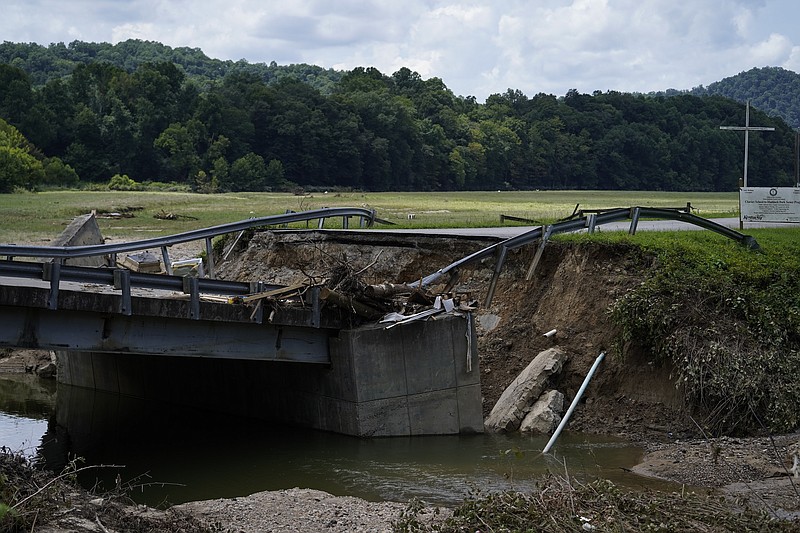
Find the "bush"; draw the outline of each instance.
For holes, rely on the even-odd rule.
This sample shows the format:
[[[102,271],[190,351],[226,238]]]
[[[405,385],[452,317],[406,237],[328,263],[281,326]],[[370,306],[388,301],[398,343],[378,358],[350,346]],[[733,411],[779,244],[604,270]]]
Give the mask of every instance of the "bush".
[[[108,184],[108,190],[127,191],[134,191],[141,190],[141,186],[136,182],[132,179],[126,175],[115,174],[110,180]]]
[[[614,320],[621,328],[623,341],[634,344],[673,366],[678,385],[684,389],[689,404],[702,419],[703,427],[714,434],[750,433],[766,429],[773,431],[791,431],[800,425],[800,308],[800,246],[796,242],[796,234],[779,231],[759,237],[764,252],[752,252],[731,242],[708,242],[709,236],[687,236],[652,249],[658,258],[655,270],[643,284],[618,301],[612,312]]]

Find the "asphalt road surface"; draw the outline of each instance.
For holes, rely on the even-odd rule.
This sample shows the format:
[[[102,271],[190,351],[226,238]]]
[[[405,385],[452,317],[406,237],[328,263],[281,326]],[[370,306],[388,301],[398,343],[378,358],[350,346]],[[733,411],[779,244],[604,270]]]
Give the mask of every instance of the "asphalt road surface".
[[[395,233],[411,233],[435,235],[453,235],[469,237],[493,237],[506,239],[529,231],[539,226],[508,226],[506,227],[474,228],[394,229],[384,228],[374,231],[385,231]],[[666,231],[699,230],[704,229],[690,223],[674,220],[639,220],[636,231]],[[595,230],[601,232],[616,231],[628,231],[630,227],[630,221],[620,221],[598,225]],[[764,223],[745,223],[745,229],[772,227],[800,227],[798,224]],[[710,220],[727,227],[737,230],[739,229],[739,218],[716,218]]]

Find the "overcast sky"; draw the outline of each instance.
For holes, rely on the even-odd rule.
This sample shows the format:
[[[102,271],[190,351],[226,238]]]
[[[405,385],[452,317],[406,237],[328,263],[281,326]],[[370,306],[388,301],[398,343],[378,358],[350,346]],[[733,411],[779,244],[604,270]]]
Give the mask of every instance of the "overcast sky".
[[[516,88],[530,96],[542,92],[562,96],[572,88],[584,93],[610,90],[647,92],[671,88],[686,89],[711,83],[754,67],[777,66],[800,72],[800,2],[795,0],[365,0],[4,0],[0,28],[0,39],[13,42],[68,43],[74,40],[115,43],[131,38],[157,41],[173,47],[197,47],[213,58],[284,64],[306,63],[344,70],[370,65],[389,75],[405,65],[425,78],[438,77],[457,95],[475,95],[481,103],[488,95]]]

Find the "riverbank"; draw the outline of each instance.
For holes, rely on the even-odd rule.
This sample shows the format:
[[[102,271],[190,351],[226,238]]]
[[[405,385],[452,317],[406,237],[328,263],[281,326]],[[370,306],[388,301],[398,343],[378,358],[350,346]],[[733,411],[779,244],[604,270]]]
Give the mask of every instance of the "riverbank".
[[[206,533],[274,532],[313,533],[328,531],[332,533],[437,531],[446,532],[493,530],[502,526],[514,530],[536,526],[542,531],[640,531],[652,527],[678,532],[711,531],[740,531],[785,532],[796,531],[798,514],[772,507],[767,513],[763,506],[753,507],[739,498],[742,493],[727,493],[724,500],[715,492],[699,489],[668,492],[624,490],[605,480],[582,482],[558,476],[547,476],[538,481],[540,490],[527,493],[477,494],[455,509],[432,509],[422,505],[391,502],[371,502],[351,497],[335,497],[321,491],[300,488],[256,493],[245,497],[192,502],[163,510],[131,504],[123,492],[101,495],[92,494],[75,486],[66,474],[57,477],[35,470],[19,456],[0,454],[0,472],[5,480],[3,497],[13,508],[4,507],[0,513],[0,531],[32,530],[47,533],[98,533],[121,532]],[[746,485],[762,499],[769,494],[759,481]],[[11,486],[15,492],[15,500],[6,500]],[[690,443],[688,457],[694,457]]]
[[[654,256],[628,244],[550,243],[530,283],[523,280],[535,250],[510,252],[491,304],[476,310],[484,415],[488,413],[504,389],[539,351],[558,344],[571,357],[554,385],[571,399],[599,351],[609,352],[569,426],[572,430],[620,436],[642,446],[647,452],[635,472],[679,483],[678,497],[693,492],[717,500],[719,495],[727,495],[726,512],[737,513],[745,499],[748,505],[775,517],[790,518],[800,512],[797,482],[786,474],[791,463],[790,448],[799,435],[739,438],[705,438],[703,424],[691,416],[684,389],[675,386],[675,363],[660,358],[629,339],[622,344],[609,312],[615,303],[642,285],[658,264]],[[234,262],[217,262],[219,272],[232,279],[257,277],[273,283],[291,283],[298,272],[324,279],[329,268],[343,262],[362,272],[370,283],[414,281],[487,243],[458,238],[446,242],[425,236],[407,239],[368,236],[371,242],[340,239],[330,233],[319,236],[263,233],[250,237],[245,248],[236,250]],[[354,530],[389,531],[408,505],[404,503],[374,503],[299,488],[225,500],[213,500],[177,506],[170,513],[183,512],[212,531],[350,531]],[[464,268],[454,290],[482,302],[493,275],[493,259]],[[727,327],[715,315],[693,314],[694,338],[704,340],[704,331]],[[675,494],[634,493],[634,500],[667,506]],[[79,504],[60,510],[68,517],[81,507],[91,523],[92,499],[87,497]],[[143,514],[151,519],[156,511],[132,506],[133,521]],[[480,507],[490,513],[492,506],[509,503],[496,501]],[[97,515],[104,528],[110,518]],[[714,257],[715,264],[725,265],[725,258]],[[587,495],[582,492],[560,492],[564,495]],[[554,329],[557,334],[547,337],[542,334]],[[165,523],[159,530],[171,531]],[[253,520],[242,527],[242,519]]]

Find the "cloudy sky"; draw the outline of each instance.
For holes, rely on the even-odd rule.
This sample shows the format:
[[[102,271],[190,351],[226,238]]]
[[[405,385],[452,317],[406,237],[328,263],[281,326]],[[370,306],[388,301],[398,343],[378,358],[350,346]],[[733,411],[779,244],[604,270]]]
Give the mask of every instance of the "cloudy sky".
[[[307,63],[343,70],[370,65],[389,75],[405,65],[425,78],[438,77],[458,95],[474,95],[482,102],[487,95],[513,88],[530,95],[543,92],[561,96],[573,88],[583,93],[611,90],[645,92],[670,88],[686,89],[711,83],[754,67],[780,66],[800,73],[800,2],[794,0],[265,0],[4,0],[0,28],[0,39],[13,42],[68,43],[74,40],[116,43],[130,38],[158,41],[173,47],[199,47],[210,57],[254,62]]]

